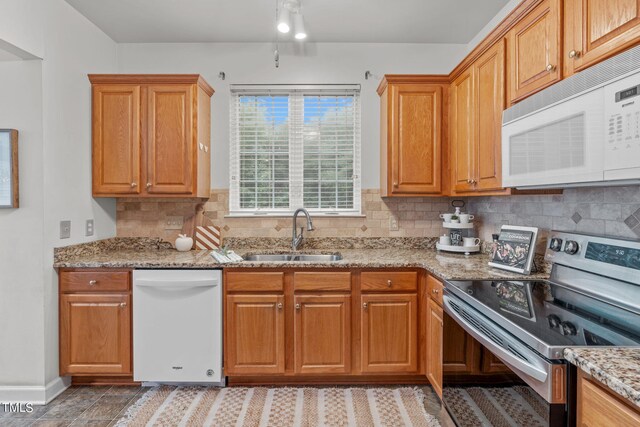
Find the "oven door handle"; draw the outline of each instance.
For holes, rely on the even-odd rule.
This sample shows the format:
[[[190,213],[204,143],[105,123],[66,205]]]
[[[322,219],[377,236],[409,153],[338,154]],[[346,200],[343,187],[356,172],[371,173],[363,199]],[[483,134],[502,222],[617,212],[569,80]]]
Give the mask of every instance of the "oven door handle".
[[[521,371],[525,374],[541,382],[546,382],[548,375],[547,371],[542,368],[521,359],[516,356],[494,342],[486,336],[486,334],[479,330],[460,315],[457,311],[450,307],[451,298],[444,294],[443,299],[445,303],[445,311],[461,325],[464,329],[489,350],[509,365]],[[491,332],[497,335],[518,351],[517,352],[530,354],[533,358],[539,358],[539,356],[535,355],[529,350],[512,339],[494,328],[491,328]],[[467,311],[475,311],[463,303],[456,300],[456,304],[462,307]]]

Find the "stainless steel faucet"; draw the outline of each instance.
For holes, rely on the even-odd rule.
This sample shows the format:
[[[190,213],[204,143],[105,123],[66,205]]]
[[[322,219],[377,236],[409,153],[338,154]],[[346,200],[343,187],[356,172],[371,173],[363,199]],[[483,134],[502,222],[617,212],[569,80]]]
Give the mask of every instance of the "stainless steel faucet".
[[[293,251],[296,251],[302,242],[303,238],[304,227],[300,227],[300,233],[298,236],[296,231],[297,223],[297,215],[301,212],[305,215],[307,223],[307,231],[313,231],[314,229],[313,224],[310,216],[307,210],[303,208],[298,208],[293,215],[292,234],[292,243],[291,247]]]

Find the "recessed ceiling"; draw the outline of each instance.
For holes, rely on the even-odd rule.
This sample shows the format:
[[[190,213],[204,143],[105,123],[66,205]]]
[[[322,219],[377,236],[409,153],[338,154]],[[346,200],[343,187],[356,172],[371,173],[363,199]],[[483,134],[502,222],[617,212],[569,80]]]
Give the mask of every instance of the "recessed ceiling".
[[[468,43],[509,0],[301,0],[309,41],[322,42],[436,43]],[[266,42],[275,40],[275,0],[66,0],[117,42]]]

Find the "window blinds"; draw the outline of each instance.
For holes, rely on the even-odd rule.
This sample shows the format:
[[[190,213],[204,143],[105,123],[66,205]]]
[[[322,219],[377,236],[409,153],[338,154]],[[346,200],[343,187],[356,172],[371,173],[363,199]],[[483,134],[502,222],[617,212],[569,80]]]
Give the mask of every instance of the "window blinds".
[[[360,214],[360,103],[358,86],[232,86],[230,125],[231,138],[230,157],[230,214],[286,214],[300,207],[328,215]]]

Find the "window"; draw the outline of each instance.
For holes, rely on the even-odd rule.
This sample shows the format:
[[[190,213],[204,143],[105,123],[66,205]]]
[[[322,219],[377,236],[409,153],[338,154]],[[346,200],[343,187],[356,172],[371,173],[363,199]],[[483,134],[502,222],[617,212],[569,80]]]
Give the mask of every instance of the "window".
[[[359,86],[348,85],[278,86],[244,86],[232,85],[231,107],[230,188],[230,215],[288,215],[301,206],[316,214],[333,215],[360,215],[360,111]]]

